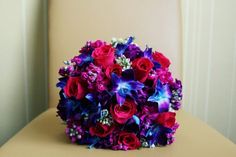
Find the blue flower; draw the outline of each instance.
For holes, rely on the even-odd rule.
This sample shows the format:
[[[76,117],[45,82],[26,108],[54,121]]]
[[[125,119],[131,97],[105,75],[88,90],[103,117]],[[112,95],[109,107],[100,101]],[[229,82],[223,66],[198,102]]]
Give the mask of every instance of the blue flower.
[[[137,95],[137,90],[141,90],[144,86],[143,84],[137,81],[132,80],[122,77],[121,78],[117,76],[117,75],[113,73],[112,76],[113,91],[116,95],[116,98],[119,105],[121,105],[125,102],[126,96],[129,96],[133,97],[136,93]],[[128,70],[126,70],[125,73],[127,72],[130,73],[125,76],[130,76],[128,75],[134,71]]]
[[[82,66],[85,64],[88,64],[92,62],[93,60],[93,59],[89,53],[83,53],[79,55],[74,57],[71,61],[72,62],[77,64],[75,65]]]
[[[145,58],[149,58],[153,63],[154,65],[154,69],[160,68],[162,66],[160,64],[153,59],[152,54],[152,48],[149,48],[147,45],[146,48],[144,51],[144,56]]]
[[[68,79],[68,77],[63,77],[59,78],[59,81],[56,85],[57,87],[63,89],[66,85],[66,83]]]
[[[127,38],[125,43],[118,43],[116,46],[116,52],[115,52],[117,56],[119,56],[123,55],[123,54],[130,44],[133,42],[134,38],[135,37],[129,37]]]
[[[150,127],[146,133],[146,137],[148,140],[148,142],[149,146],[156,145],[163,145],[161,146],[167,145],[167,138],[166,134],[172,132],[172,129],[163,127],[164,126],[159,125],[155,125],[151,127]]]
[[[171,94],[169,87],[167,84],[163,85],[160,81],[161,80],[158,80],[154,94],[149,97],[147,101],[154,102],[158,103],[158,106],[159,112],[164,112],[169,110]]]
[[[59,102],[58,106],[57,107],[58,111],[57,112],[59,116],[60,116],[62,120],[66,121],[67,119],[71,118],[75,115],[77,110],[80,105],[80,101],[78,101],[70,99],[61,99]]]

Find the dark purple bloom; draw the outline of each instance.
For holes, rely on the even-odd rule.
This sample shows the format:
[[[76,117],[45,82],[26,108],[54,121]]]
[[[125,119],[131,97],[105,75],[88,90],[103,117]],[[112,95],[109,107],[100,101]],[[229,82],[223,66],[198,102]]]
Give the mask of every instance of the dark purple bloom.
[[[86,71],[82,72],[81,74],[81,78],[85,81],[86,81],[88,85],[88,89],[93,92],[94,91],[96,91],[101,92],[106,90],[107,88],[107,81],[105,77],[105,74],[100,67],[96,66],[92,63],[90,63],[88,67],[87,65]]]
[[[85,44],[85,46],[80,49],[79,52],[83,54],[90,54],[91,56],[91,54],[94,49],[94,48],[91,43],[93,42],[89,41]]]
[[[133,117],[128,120],[125,124],[123,130],[128,131],[126,132],[130,132],[139,133],[140,129],[140,120],[138,116],[134,115],[133,116]]]
[[[171,107],[175,110],[179,110],[181,106],[182,94],[182,85],[181,81],[176,79],[175,82],[173,82],[170,86],[171,94],[172,92],[170,103],[171,101]]]
[[[75,143],[76,142],[82,140],[83,137],[85,133],[85,131],[81,126],[77,124],[72,121],[68,121],[67,124],[67,126],[65,131],[68,137],[70,138],[71,142]]]
[[[62,66],[59,70],[59,74],[62,76],[67,76],[71,74],[72,71],[73,73],[74,67],[71,65],[63,67]]]
[[[143,55],[143,53],[141,49],[135,44],[130,44],[126,50],[125,50],[124,54],[126,58],[130,58],[131,61],[138,57],[142,57]]]
[[[166,128],[160,125],[155,125],[151,126],[148,130],[146,134],[146,138],[148,139],[149,146],[155,145],[153,146],[160,145],[164,146],[168,144],[167,134],[172,132],[172,129]]]
[[[67,119],[74,118],[72,117],[76,114],[76,110],[79,104],[80,103],[76,101],[71,99],[61,99],[59,102],[59,103],[57,107],[58,111],[57,112],[58,116],[60,116],[62,120],[66,121]]]

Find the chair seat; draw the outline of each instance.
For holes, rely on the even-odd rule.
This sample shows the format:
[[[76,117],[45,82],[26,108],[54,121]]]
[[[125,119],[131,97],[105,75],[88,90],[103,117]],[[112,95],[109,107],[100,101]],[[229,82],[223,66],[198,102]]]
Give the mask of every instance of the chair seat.
[[[180,124],[180,128],[177,130],[176,137],[176,142],[170,146],[147,149],[143,148],[139,150],[129,151],[128,152],[97,149],[89,149],[85,146],[71,144],[70,142],[64,134],[65,126],[57,116],[56,118],[56,109],[52,108],[43,113],[35,119],[12,138],[4,145],[0,148],[0,157],[45,157],[77,157],[81,156],[90,157],[94,156],[101,157],[121,156],[134,157],[144,156],[149,157],[157,157],[155,156],[164,157],[201,157],[206,156],[211,157],[220,157],[224,156],[231,157],[236,157],[236,146],[230,141],[213,129],[208,126],[204,123],[183,111],[178,111],[177,118]]]

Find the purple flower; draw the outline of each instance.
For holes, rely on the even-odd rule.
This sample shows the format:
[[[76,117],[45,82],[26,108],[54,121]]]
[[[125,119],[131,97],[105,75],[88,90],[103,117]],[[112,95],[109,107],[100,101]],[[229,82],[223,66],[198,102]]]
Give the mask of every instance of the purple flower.
[[[83,128],[82,130],[82,127],[70,121],[68,121],[67,126],[65,131],[67,136],[69,137],[72,143],[76,143],[75,142],[82,139],[84,135],[84,131],[85,132]]]
[[[92,63],[90,63],[88,67],[87,66],[86,71],[81,73],[81,78],[88,83],[88,89],[91,91],[96,91],[101,92],[107,89],[107,80],[105,78],[105,74],[103,73],[101,68],[96,66]]]
[[[171,94],[172,92],[170,103],[171,101],[171,107],[175,110],[179,110],[181,106],[182,94],[182,85],[181,81],[176,79],[175,82],[173,82],[170,86]]]
[[[173,82],[173,78],[172,77],[171,72],[169,72],[167,68],[160,68],[156,70],[156,75],[159,80],[163,83],[165,84],[168,83],[172,83]]]
[[[141,57],[143,54],[142,50],[135,44],[130,44],[126,50],[125,49],[124,56],[125,54],[126,58],[130,58],[131,61],[138,57]]]
[[[91,44],[91,41],[87,41],[89,42],[86,42],[85,46],[80,49],[79,52],[82,54],[90,54],[91,56],[91,54],[94,49]]]
[[[69,99],[64,99],[66,98],[60,100],[58,105],[57,107],[58,111],[57,112],[58,116],[60,116],[62,120],[66,121],[68,119],[73,117],[75,113],[75,109],[77,108],[78,104],[76,101]]]
[[[62,76],[67,76],[71,74],[74,70],[74,67],[71,65],[63,67],[62,66],[59,70],[59,74]]]
[[[174,135],[176,131],[179,126],[178,122],[177,124],[176,122],[175,124],[172,128],[171,127],[172,131],[173,132],[169,133],[166,134],[167,138],[167,143],[168,145],[173,143],[175,140],[175,139]]]

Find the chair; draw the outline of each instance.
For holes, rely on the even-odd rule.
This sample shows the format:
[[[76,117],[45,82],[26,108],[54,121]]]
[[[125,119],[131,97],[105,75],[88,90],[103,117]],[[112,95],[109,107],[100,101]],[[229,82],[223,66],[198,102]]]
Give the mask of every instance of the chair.
[[[181,78],[181,32],[180,9],[180,0],[149,0],[145,1],[137,0],[121,0],[117,1],[105,0],[96,1],[88,0],[49,0],[49,99],[49,109],[36,118],[0,148],[0,157],[50,157],[61,157],[65,156],[72,157],[84,156],[89,157],[95,156],[97,157],[122,156],[137,157],[141,156],[154,157],[158,156],[163,157],[190,157],[209,156],[220,157],[224,156],[231,157],[236,157],[236,148],[234,144],[209,126],[182,110],[178,112],[177,117],[178,121],[181,125],[176,134],[176,142],[170,146],[136,150],[127,152],[96,149],[87,149],[86,146],[82,146],[70,143],[64,133],[65,126],[62,122],[56,115],[56,107],[58,100],[58,90],[55,86],[58,77],[57,72],[59,67],[62,66],[62,61],[72,57],[78,53],[78,49],[89,39],[98,39],[109,40],[113,37],[125,37],[132,35],[137,37],[136,42],[144,47],[146,43],[150,43],[152,48],[160,48],[159,50],[165,53],[172,61],[172,71],[176,77]]]

